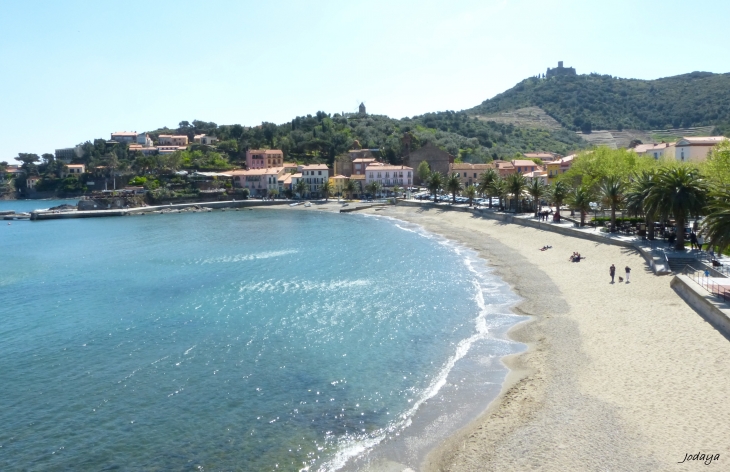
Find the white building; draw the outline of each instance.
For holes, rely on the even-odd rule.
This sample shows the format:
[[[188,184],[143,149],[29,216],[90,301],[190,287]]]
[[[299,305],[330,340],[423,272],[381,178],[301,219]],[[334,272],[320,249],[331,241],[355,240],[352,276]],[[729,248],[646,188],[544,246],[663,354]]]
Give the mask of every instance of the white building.
[[[200,135],[195,135],[194,138],[194,142],[205,145],[212,145],[218,141],[217,137],[209,136],[202,134]]]
[[[188,146],[188,135],[159,135],[158,142],[160,146]]]
[[[374,182],[378,182],[382,189],[391,189],[396,185],[402,188],[412,187],[413,183],[413,171],[412,167],[381,164],[372,164],[367,167],[365,175],[366,177],[365,182],[366,186]]]
[[[309,185],[309,189],[310,195],[320,196],[320,187],[324,182],[329,180],[329,168],[324,164],[316,164],[314,165],[309,165],[301,166],[302,177]]]
[[[117,132],[111,133],[111,140],[121,143],[135,143],[137,139],[138,133],[136,132],[121,131]]]
[[[55,158],[65,162],[69,162],[75,158],[79,158],[83,156],[83,151],[82,146],[78,145],[71,148],[55,149]]]
[[[718,144],[729,139],[723,136],[716,136],[714,137],[684,137],[676,142],[674,147],[674,156],[670,156],[681,162],[696,161],[705,161],[711,149]]]
[[[281,191],[279,179],[285,172],[285,167],[270,167],[268,168],[262,168],[243,170],[237,170],[229,173],[233,176],[233,186],[240,188],[245,188],[249,189],[250,195],[262,197],[268,195],[270,191],[274,190]]]
[[[136,139],[136,143],[148,148],[153,146],[153,141],[149,134],[145,132],[137,135]]]
[[[61,173],[61,178],[66,178],[67,176],[71,176],[78,177],[85,172],[85,164],[70,164],[65,166]]]

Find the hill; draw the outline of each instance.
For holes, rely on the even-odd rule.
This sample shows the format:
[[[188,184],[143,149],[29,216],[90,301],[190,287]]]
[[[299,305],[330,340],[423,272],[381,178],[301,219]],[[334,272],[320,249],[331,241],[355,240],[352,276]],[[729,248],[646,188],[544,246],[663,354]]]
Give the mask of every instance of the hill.
[[[716,74],[704,72],[693,73],[653,80],[625,79],[596,74],[526,79],[510,89],[465,112],[471,115],[476,115],[488,120],[490,115],[497,115],[537,106],[563,127],[575,131],[636,129],[648,130],[713,126],[721,130],[730,130],[730,74]]]

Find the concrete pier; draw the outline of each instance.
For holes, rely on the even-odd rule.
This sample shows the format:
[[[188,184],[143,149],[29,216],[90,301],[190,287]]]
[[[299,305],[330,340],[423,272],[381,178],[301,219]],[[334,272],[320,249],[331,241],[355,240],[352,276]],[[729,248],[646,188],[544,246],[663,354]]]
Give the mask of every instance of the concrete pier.
[[[167,205],[148,206],[122,209],[79,211],[37,211],[31,212],[30,219],[34,221],[60,219],[123,216],[145,213],[157,212],[165,210],[181,210],[193,207],[198,207],[212,209],[241,208],[258,208],[288,204],[293,202],[290,200],[274,200],[270,201],[250,200],[237,200],[235,201],[201,202]]]

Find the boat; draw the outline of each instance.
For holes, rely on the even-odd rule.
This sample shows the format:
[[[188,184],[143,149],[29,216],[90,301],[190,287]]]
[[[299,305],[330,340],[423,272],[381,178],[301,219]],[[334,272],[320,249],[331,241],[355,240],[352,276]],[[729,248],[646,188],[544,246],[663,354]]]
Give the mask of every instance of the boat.
[[[311,202],[308,201],[304,203],[304,206],[307,207],[311,207]]]
[[[288,205],[291,207],[293,207],[301,204],[303,202],[295,202]]]

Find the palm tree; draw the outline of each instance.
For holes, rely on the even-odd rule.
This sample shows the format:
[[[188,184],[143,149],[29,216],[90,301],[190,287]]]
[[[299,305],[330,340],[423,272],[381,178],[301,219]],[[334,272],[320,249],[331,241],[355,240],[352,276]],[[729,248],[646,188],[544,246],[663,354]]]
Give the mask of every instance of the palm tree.
[[[480,193],[487,196],[489,200],[489,208],[492,209],[492,184],[499,176],[495,170],[489,167],[485,172],[481,174],[478,186],[478,189]]]
[[[372,182],[366,186],[366,189],[371,195],[374,199],[376,197],[381,188],[381,184],[376,181]]]
[[[647,225],[647,237],[650,241],[655,239],[655,232],[654,223],[657,214],[654,206],[647,204],[646,200],[651,189],[656,183],[656,172],[653,170],[646,170],[635,175],[631,186],[626,195],[627,210],[632,211],[637,214],[644,214]]]
[[[518,213],[520,200],[523,196],[528,185],[526,180],[523,174],[519,173],[514,173],[509,176],[507,182],[509,192],[512,196],[515,201],[515,213]]]
[[[502,177],[497,177],[491,184],[489,188],[492,195],[497,196],[499,200],[499,208],[502,209],[503,207],[503,201],[506,197],[509,192],[507,186],[507,182]]]
[[[658,213],[664,216],[674,215],[677,226],[677,234],[676,249],[684,250],[685,233],[684,229],[687,218],[692,215],[699,215],[704,209],[707,199],[707,185],[696,168],[677,166],[661,170],[658,174],[656,183],[649,192],[646,203],[657,209]]]
[[[469,206],[472,206],[474,197],[477,195],[477,188],[473,185],[469,184],[464,190],[464,194],[469,200]]]
[[[624,198],[623,192],[624,188],[623,182],[616,176],[609,176],[602,181],[599,187],[599,190],[604,201],[610,205],[611,209],[611,220],[610,231],[614,233],[616,229],[615,220],[617,207],[623,202]]]
[[[397,198],[399,193],[403,191],[402,190],[398,185],[394,185],[392,189],[392,191],[394,195],[395,198]]]
[[[303,178],[302,179],[301,177],[295,185],[295,190],[300,196],[300,198],[304,198],[305,194],[309,190],[309,186]]]
[[[539,178],[533,178],[527,187],[527,192],[532,198],[534,202],[535,208],[535,217],[537,218],[538,215],[540,199],[545,195],[547,190],[545,185],[541,182]]]
[[[324,194],[326,202],[327,202],[329,197],[333,190],[333,186],[331,182],[327,179],[325,179],[322,184],[321,184],[319,189],[322,194]]]
[[[443,176],[437,171],[430,174],[427,179],[427,187],[434,197],[434,202],[436,201],[436,197],[438,193],[438,191],[442,189],[444,184],[443,180]]]
[[[460,178],[460,174],[455,172],[449,175],[447,179],[445,184],[445,188],[452,194],[452,203],[455,204],[456,202],[456,195],[463,190],[463,186]]]
[[[709,212],[703,224],[703,228],[706,234],[707,241],[713,246],[718,248],[718,251],[722,252],[730,246],[730,186],[716,190],[711,193],[712,200],[708,206]]]
[[[566,200],[569,193],[569,189],[567,185],[562,181],[557,181],[549,188],[548,195],[553,203],[556,207],[556,212],[555,221],[560,221],[560,208],[565,200]]]
[[[590,204],[593,198],[593,195],[589,187],[582,185],[575,188],[568,196],[567,200],[571,208],[580,212],[580,227],[585,226],[585,216],[591,209]]]
[[[355,190],[355,184],[353,180],[349,179],[348,178],[343,187],[343,189],[347,195],[348,199],[352,199],[352,195]]]

